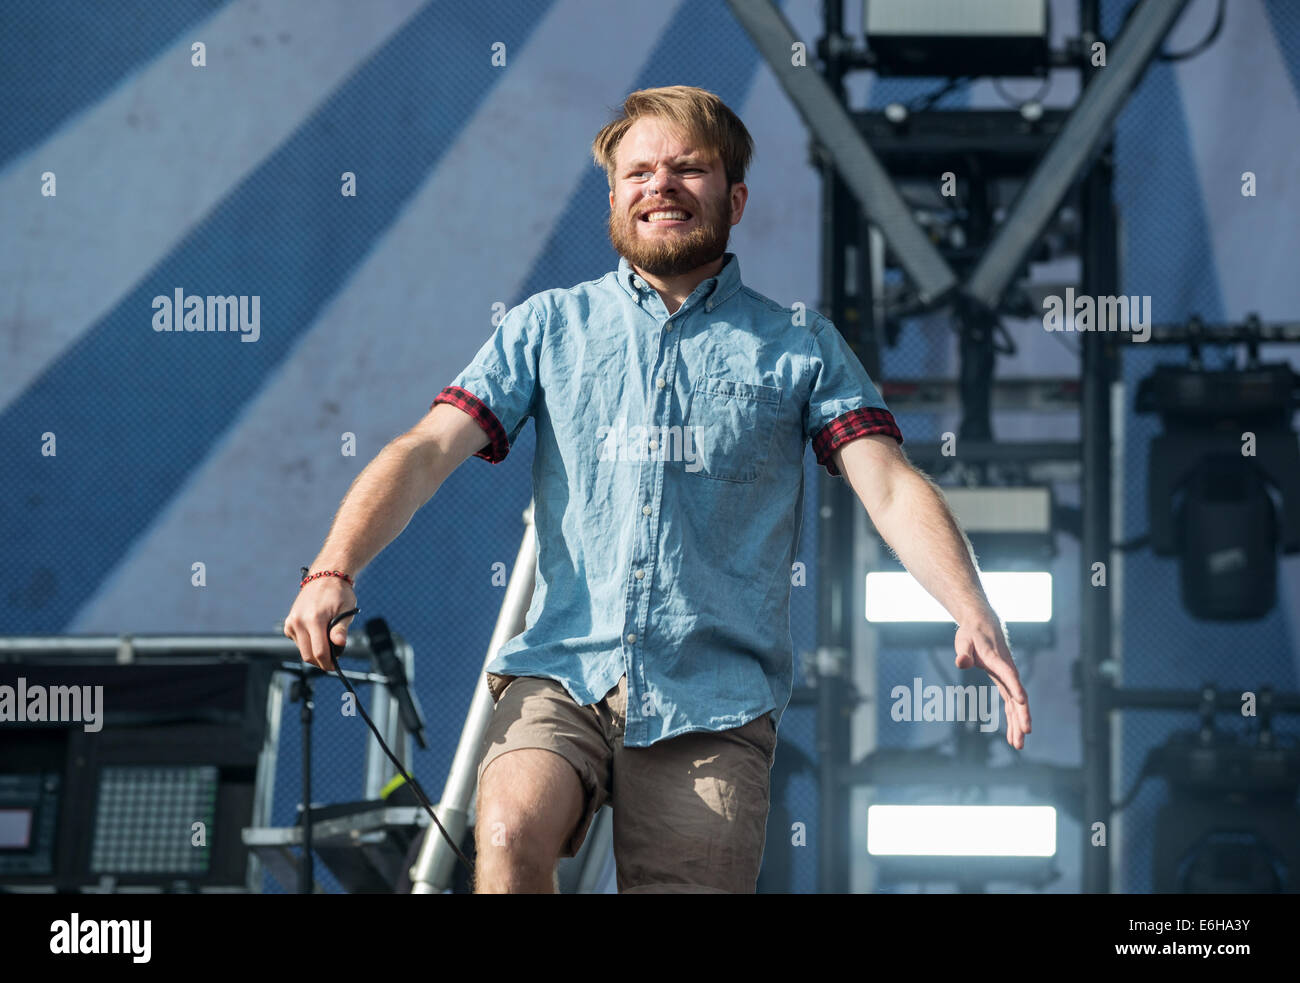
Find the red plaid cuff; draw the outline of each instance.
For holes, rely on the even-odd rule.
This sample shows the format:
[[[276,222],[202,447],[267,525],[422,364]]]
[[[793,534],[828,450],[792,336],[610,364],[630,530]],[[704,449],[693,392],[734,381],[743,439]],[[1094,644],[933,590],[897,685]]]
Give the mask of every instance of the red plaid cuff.
[[[839,476],[840,472],[834,464],[833,454],[841,446],[857,438],[872,434],[885,434],[892,437],[901,444],[903,437],[891,412],[883,408],[859,408],[843,414],[821,429],[813,439],[813,447],[818,463],[825,467],[831,476]]]
[[[438,395],[430,406],[430,409],[439,403],[448,403],[455,406],[470,415],[484,431],[489,439],[488,445],[473,455],[484,459],[492,463],[498,463],[504,459],[509,451],[509,443],[505,430],[493,412],[474,394],[458,386],[447,386]]]

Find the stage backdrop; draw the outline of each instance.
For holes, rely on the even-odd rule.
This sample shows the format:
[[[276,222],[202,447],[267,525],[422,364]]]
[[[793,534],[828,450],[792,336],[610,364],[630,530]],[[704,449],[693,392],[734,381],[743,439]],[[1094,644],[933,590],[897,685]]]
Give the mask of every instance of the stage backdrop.
[[[10,0],[0,11],[0,458],[2,465],[0,633],[271,632],[285,615],[349,482],[386,442],[413,424],[491,332],[493,314],[537,291],[599,277],[613,267],[604,176],[590,162],[590,140],[631,89],[682,82],[714,90],[742,116],[757,142],[747,213],[731,239],[747,283],[784,304],[818,305],[819,184],[798,117],[721,0],[613,4],[591,0],[514,0],[486,5],[411,0],[69,4]],[[1156,320],[1300,316],[1300,184],[1300,8],[1283,0],[1232,0],[1221,40],[1194,61],[1154,65],[1118,123],[1116,192],[1123,222],[1123,293],[1152,295]],[[362,618],[383,615],[418,651],[416,687],[430,719],[432,750],[418,755],[416,772],[436,794],[446,773],[503,593],[497,571],[512,564],[530,491],[531,426],[501,465],[469,460],[359,580]],[[1298,568],[1288,561],[1278,611],[1250,628],[1207,628],[1182,613],[1173,563],[1137,553],[1124,567],[1123,673],[1133,685],[1296,687]],[[1061,646],[1034,659],[1029,684],[1036,724],[1025,757],[1077,763],[1079,722],[1068,670],[1077,653],[1077,547],[1061,537]],[[359,719],[318,713],[317,799],[358,798],[364,729]],[[177,294],[246,297],[257,328],[238,333],[155,332],[156,300]],[[916,322],[883,361],[886,377],[951,372],[955,364],[950,325],[938,317]],[[1118,890],[1151,890],[1152,818],[1164,789],[1152,782],[1129,812]],[[1006,374],[1073,374],[1077,354],[1033,321],[1012,325],[1022,352],[999,368]],[[1125,416],[1125,535],[1144,531],[1146,446],[1156,425],[1132,414],[1131,391]],[[816,494],[809,496],[800,553],[808,583],[792,588],[795,652],[813,647]],[[1118,785],[1128,788],[1146,751],[1188,716],[1128,715]],[[786,806],[808,828],[808,846],[795,851],[795,889],[815,886],[816,792],[808,778],[795,779]],[[933,89],[935,82],[877,82],[864,75],[849,83],[853,105],[877,107]],[[274,820],[291,823],[297,791],[297,726],[285,726]],[[1011,438],[1074,436],[1076,420],[999,414],[998,434]],[[932,673],[922,653],[883,652],[880,689]],[[809,44],[820,34],[820,2],[786,0],[785,15]],[[1078,824],[1063,822],[1061,891],[1078,890]],[[1170,46],[1184,48],[1208,29],[1214,3],[1192,3]],[[950,416],[899,414],[905,436],[920,442],[955,427]],[[780,736],[813,755],[811,712],[790,710]],[[942,106],[1005,106],[990,83],[953,93]],[[1129,383],[1176,352],[1140,351],[1125,363]],[[1046,103],[1065,106],[1077,94],[1069,73],[1055,72]],[[927,743],[927,728],[884,727],[883,744]],[[1056,1],[1054,35],[1075,31],[1074,3]],[[1105,3],[1105,31],[1117,30],[1127,3]],[[1257,175],[1258,196],[1241,196],[1242,172]],[[1010,82],[1011,95],[1029,95],[1036,85]]]

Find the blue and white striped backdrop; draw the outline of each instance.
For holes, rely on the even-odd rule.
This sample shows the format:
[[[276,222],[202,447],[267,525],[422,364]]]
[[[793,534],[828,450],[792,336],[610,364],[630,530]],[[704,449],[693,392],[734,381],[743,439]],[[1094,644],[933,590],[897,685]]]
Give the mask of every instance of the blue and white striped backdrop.
[[[605,232],[606,187],[588,152],[594,134],[633,88],[686,82],[715,91],[744,118],[756,141],[749,208],[731,240],[749,284],[784,303],[817,305],[819,178],[808,165],[804,127],[722,0],[509,0],[480,4],[411,0],[180,0],[94,4],[8,0],[0,19],[0,633],[272,632],[293,603],[299,566],[312,560],[348,483],[387,441],[414,423],[490,332],[494,305],[601,275],[616,263]],[[1123,292],[1152,295],[1157,318],[1300,318],[1300,4],[1283,0],[1231,0],[1221,40],[1193,61],[1153,66],[1118,123],[1117,197],[1123,221]],[[382,615],[417,647],[417,688],[431,719],[434,749],[419,756],[417,774],[440,788],[502,595],[491,565],[513,562],[528,494],[531,427],[503,465],[467,462],[359,580],[362,617]],[[1206,628],[1181,613],[1173,563],[1136,554],[1125,568],[1124,666],[1132,684],[1296,687],[1300,565],[1286,561],[1279,610],[1257,626]],[[1067,670],[1077,651],[1077,611],[1063,610],[1061,650],[1039,658],[1030,689],[1036,728],[1024,754],[1067,763],[1078,761],[1078,718]],[[230,333],[155,333],[152,299],[184,293],[260,297],[260,338],[249,345]],[[319,714],[319,798],[357,798],[363,730],[359,720]],[[887,375],[949,372],[955,365],[950,332],[938,322],[921,326],[884,359]],[[1127,818],[1120,890],[1150,891],[1151,817],[1164,791],[1153,783]],[[1130,412],[1124,449],[1126,534],[1144,530],[1146,445],[1156,425]],[[1007,374],[1073,374],[1074,356],[1031,323],[1016,329],[1022,353],[999,368]],[[1132,781],[1146,749],[1188,719],[1168,714],[1125,718],[1121,781]],[[297,733],[286,727],[275,820],[292,820]],[[1069,436],[1076,422],[1004,417],[997,424],[1004,437]],[[854,105],[879,105],[924,84],[851,80]],[[814,580],[793,590],[795,648],[811,648]],[[1196,0],[1169,44],[1186,48],[1209,28],[1214,0]],[[785,14],[807,42],[820,34],[819,0],[785,0]],[[1061,890],[1078,890],[1078,825],[1063,823]],[[798,779],[789,806],[816,833],[816,794]],[[781,737],[811,748],[812,716],[792,710]],[[946,105],[1002,106],[991,84],[978,83]],[[1077,596],[1076,544],[1062,540],[1063,597]],[[904,434],[924,439],[949,421],[903,414]],[[1046,102],[1066,106],[1078,94],[1069,73],[1058,72]],[[796,851],[796,887],[813,889],[815,851]],[[919,664],[912,655],[881,660],[885,687]],[[1053,2],[1055,35],[1075,31],[1074,0]],[[1130,383],[1171,352],[1139,353],[1126,364]],[[800,559],[816,569],[811,498]],[[1128,3],[1107,0],[1105,30],[1116,30]],[[1240,195],[1241,172],[1257,174],[1258,197]],[[356,197],[340,195],[342,173],[356,174]],[[355,434],[356,456],[340,454],[341,434]],[[191,584],[193,563],[206,564],[206,587]],[[45,433],[55,434],[57,455],[41,454]],[[206,65],[192,65],[193,43],[205,45]],[[40,193],[52,172],[58,194]]]

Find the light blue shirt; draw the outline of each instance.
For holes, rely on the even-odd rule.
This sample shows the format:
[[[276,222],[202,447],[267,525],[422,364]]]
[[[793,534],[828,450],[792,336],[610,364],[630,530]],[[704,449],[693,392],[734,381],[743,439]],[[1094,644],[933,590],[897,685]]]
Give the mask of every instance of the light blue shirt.
[[[569,288],[541,291],[509,311],[472,361],[434,401],[452,402],[473,415],[490,438],[478,456],[493,462],[503,459],[529,417],[536,422],[536,450],[532,469],[537,556],[535,587],[524,631],[503,645],[487,672],[557,679],[579,705],[596,704],[627,675],[626,746],[646,746],[685,732],[735,728],[771,710],[778,724],[793,690],[793,651],[789,620],[792,569],[803,512],[805,447],[812,440],[819,462],[837,475],[830,454],[841,444],[867,433],[900,434],[876,387],[833,324],[817,312],[786,308],[743,285],[736,255],[727,252],[720,275],[703,281],[671,317],[659,295],[622,258],[616,271]]]

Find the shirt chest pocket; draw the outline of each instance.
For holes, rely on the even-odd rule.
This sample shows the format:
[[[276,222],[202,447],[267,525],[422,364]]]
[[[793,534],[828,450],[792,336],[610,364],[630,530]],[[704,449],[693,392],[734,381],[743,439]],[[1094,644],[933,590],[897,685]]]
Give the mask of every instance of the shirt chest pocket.
[[[706,376],[700,378],[692,391],[691,402],[685,421],[684,446],[694,448],[694,461],[686,454],[685,469],[688,474],[734,482],[754,482],[761,473],[767,459],[778,420],[782,391],[775,387]]]

